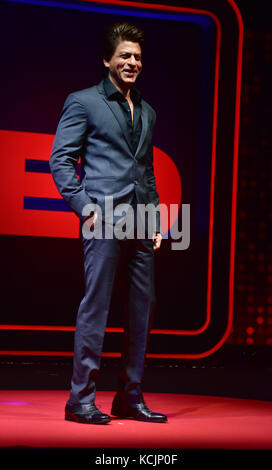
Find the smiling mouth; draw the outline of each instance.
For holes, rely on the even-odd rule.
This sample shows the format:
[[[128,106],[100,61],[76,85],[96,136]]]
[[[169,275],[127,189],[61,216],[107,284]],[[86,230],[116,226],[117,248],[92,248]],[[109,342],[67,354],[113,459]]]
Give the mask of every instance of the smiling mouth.
[[[129,75],[133,75],[137,72],[136,71],[124,70],[123,72]]]

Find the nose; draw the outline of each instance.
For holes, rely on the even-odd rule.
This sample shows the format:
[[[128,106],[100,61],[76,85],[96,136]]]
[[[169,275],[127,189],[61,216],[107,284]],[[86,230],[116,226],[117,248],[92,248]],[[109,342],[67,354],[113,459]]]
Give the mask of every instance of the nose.
[[[134,56],[135,55],[131,55],[129,59],[129,64],[133,66],[137,65],[136,64],[136,60]]]

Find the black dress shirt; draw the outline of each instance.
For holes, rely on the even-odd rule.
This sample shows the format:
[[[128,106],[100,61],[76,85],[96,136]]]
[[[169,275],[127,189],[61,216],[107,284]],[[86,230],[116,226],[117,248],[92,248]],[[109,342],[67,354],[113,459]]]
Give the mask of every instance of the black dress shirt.
[[[134,111],[133,122],[132,119],[131,112],[129,104],[127,100],[124,96],[115,86],[109,78],[108,75],[104,80],[104,87],[105,93],[108,99],[112,100],[116,100],[119,104],[124,114],[126,120],[128,132],[129,133],[131,146],[133,150],[133,154],[135,155],[138,145],[142,129],[141,112],[141,95],[140,91],[133,87],[131,88],[130,92],[130,96],[134,106]]]

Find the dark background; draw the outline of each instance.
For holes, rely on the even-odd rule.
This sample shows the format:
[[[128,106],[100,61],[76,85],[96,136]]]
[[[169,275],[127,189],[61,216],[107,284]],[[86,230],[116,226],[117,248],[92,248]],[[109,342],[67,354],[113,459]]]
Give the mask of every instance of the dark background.
[[[191,241],[189,249],[184,251],[171,251],[170,240],[165,240],[161,251],[156,258],[156,279],[157,305],[153,328],[182,329],[194,330],[202,326],[206,318],[207,260],[209,217],[210,165],[214,78],[215,28],[213,22],[202,15],[199,19],[205,27],[204,33],[200,26],[191,21],[168,21],[164,19],[135,18],[136,23],[147,32],[147,48],[144,55],[144,68],[137,84],[146,100],[157,110],[157,123],[153,143],[172,157],[181,175],[183,202],[191,204]],[[1,41],[6,43],[3,59],[3,68],[7,72],[1,76],[2,87],[0,129],[51,134],[55,133],[63,103],[70,92],[97,84],[104,75],[100,53],[102,33],[108,24],[121,19],[133,22],[133,17],[121,16],[16,3],[1,3],[2,17],[6,19],[1,28]],[[82,262],[81,241],[77,240],[14,236],[2,236],[3,256],[2,264],[3,274],[3,324],[74,325],[77,310],[84,288]],[[25,332],[0,332],[2,349],[73,350],[72,335]],[[152,338],[151,352],[182,353],[180,337],[164,336]],[[122,309],[120,305],[120,271],[117,276],[108,326],[122,326]],[[105,351],[120,351],[120,341],[117,335],[106,335]],[[222,313],[221,329],[225,329],[225,314]],[[192,339],[185,337],[181,340],[191,345]],[[210,340],[212,346],[215,341],[211,333]]]
[[[239,156],[237,235],[235,273],[235,294],[233,330],[226,344],[215,355],[199,360],[147,360],[146,366],[150,372],[146,377],[145,390],[170,391],[186,393],[206,393],[271,399],[272,294],[272,262],[271,221],[272,217],[271,148],[271,88],[272,34],[266,2],[259,2],[257,6],[240,0],[236,2],[243,16],[245,31],[244,42]],[[18,359],[2,358],[2,387],[18,386],[21,378],[29,378],[28,386],[54,388],[68,386],[71,367],[71,361],[67,359]],[[64,46],[60,48],[60,53],[67,57],[67,69],[62,71],[63,76],[59,75],[53,57],[51,72],[45,87],[41,86],[40,77],[34,75],[31,85],[31,101],[39,103],[41,98],[48,102],[58,100],[60,106],[69,91],[85,87],[86,69],[82,70],[82,85],[78,86],[78,77],[69,83],[71,90],[67,88],[66,76],[70,71],[70,52]],[[100,378],[100,387],[113,389],[115,370],[118,366],[117,360],[104,358]],[[56,112],[48,107],[41,118],[44,128],[36,128],[37,132],[54,132],[57,121]],[[7,112],[5,118],[6,125],[0,127],[22,130],[35,130],[36,121],[33,117],[33,110],[29,115],[28,128],[16,127],[13,120],[17,110],[12,108],[13,118]],[[16,84],[11,82],[19,114],[22,109],[28,109],[28,100],[19,93]],[[66,265],[54,265],[54,272],[61,276],[69,267],[69,259]],[[71,241],[66,240],[71,254],[77,258],[80,251],[76,241],[71,253]],[[77,70],[84,58],[79,55],[75,45],[74,55],[80,62],[73,64]],[[38,70],[42,66],[43,54],[39,54],[34,60]],[[79,275],[75,272],[72,282],[81,285]],[[27,262],[27,253],[22,254],[22,265]],[[58,286],[49,286],[56,294],[60,292]],[[24,323],[23,318],[16,318],[15,322]],[[45,297],[40,302],[48,308]],[[13,240],[13,248],[16,254],[16,240]],[[1,322],[11,323],[6,316]],[[52,91],[57,81],[60,87]],[[195,106],[197,110],[198,100],[196,94]],[[33,268],[39,269],[33,259]],[[45,40],[44,45],[46,53],[48,45]],[[33,250],[38,242],[33,240]],[[79,300],[81,295],[80,289],[77,289]],[[27,299],[31,299],[31,287]],[[152,94],[148,100],[152,105]],[[52,128],[47,127],[50,121]],[[19,244],[17,252],[21,252]],[[22,295],[26,293],[24,288]]]

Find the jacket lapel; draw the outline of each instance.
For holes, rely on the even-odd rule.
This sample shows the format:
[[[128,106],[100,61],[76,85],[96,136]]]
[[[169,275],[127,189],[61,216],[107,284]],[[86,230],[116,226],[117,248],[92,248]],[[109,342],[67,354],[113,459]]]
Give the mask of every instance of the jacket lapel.
[[[147,133],[148,127],[148,113],[146,107],[142,101],[142,109],[141,113],[142,125],[142,129],[141,134],[136,152],[134,158],[138,158],[137,157],[145,139]]]
[[[104,101],[111,110],[116,119],[119,124],[131,152],[133,158],[136,158],[140,150],[146,136],[147,131],[148,127],[148,113],[145,105],[142,102],[141,120],[142,118],[142,129],[141,134],[138,145],[135,155],[133,155],[133,150],[131,146],[129,133],[128,133],[126,121],[122,111],[118,102],[109,100],[105,97],[103,86],[103,80],[97,85],[97,89],[101,96]]]
[[[119,105],[116,101],[112,101],[107,99],[104,93],[103,84],[103,80],[97,85],[97,89],[101,96],[104,101],[110,109],[119,124],[128,145],[132,154],[132,148],[131,148],[129,135],[127,129],[125,118]]]

